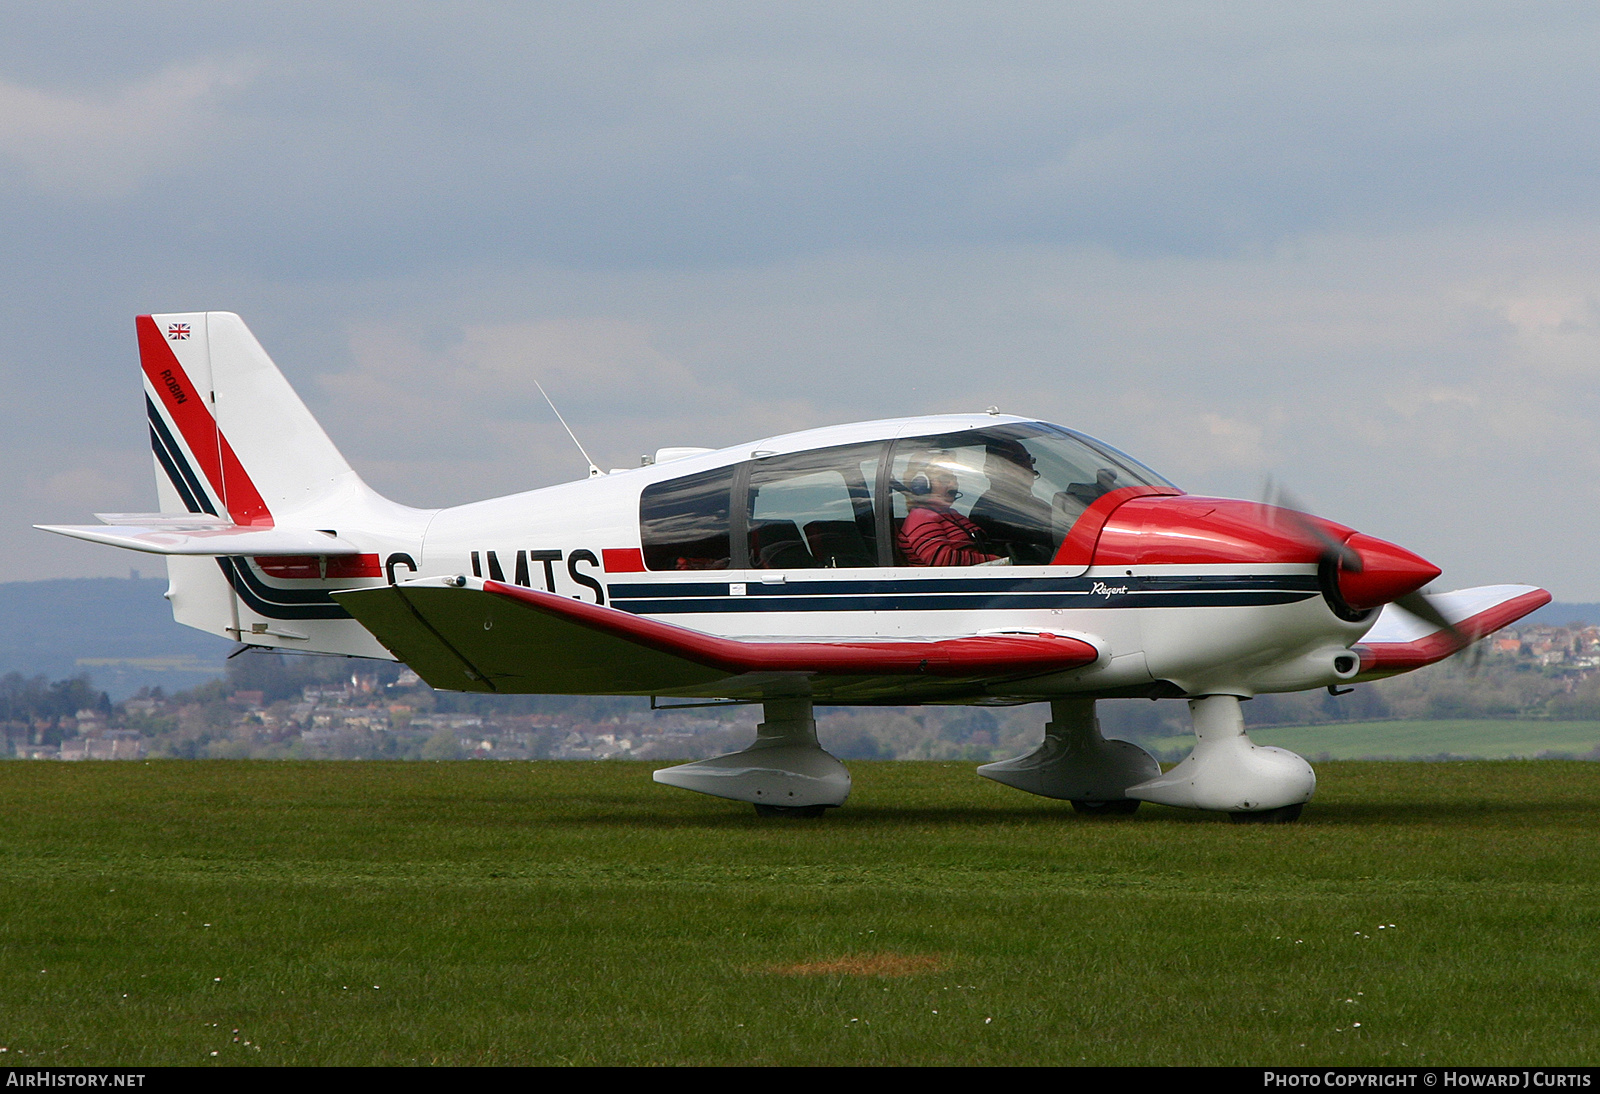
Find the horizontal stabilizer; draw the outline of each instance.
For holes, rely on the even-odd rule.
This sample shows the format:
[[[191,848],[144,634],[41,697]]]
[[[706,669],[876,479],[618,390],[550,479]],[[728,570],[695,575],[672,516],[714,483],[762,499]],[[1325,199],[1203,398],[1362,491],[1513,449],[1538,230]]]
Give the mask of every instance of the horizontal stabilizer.
[[[1428,601],[1457,629],[1454,634],[1407,612],[1393,604],[1386,605],[1376,624],[1354,649],[1361,657],[1361,673],[1353,679],[1360,681],[1383,678],[1441,661],[1476,641],[1512,623],[1552,601],[1551,595],[1543,589],[1525,585],[1498,585],[1427,595]]]
[[[36,525],[39,529],[91,542],[160,555],[199,556],[333,556],[362,554],[359,547],[329,532],[310,529],[242,526],[200,515],[157,520],[142,524],[77,526]]]
[[[397,655],[433,686],[461,690],[563,693],[662,693],[755,674],[798,674],[864,677],[919,675],[953,678],[1007,677],[1060,671],[1093,663],[1099,654],[1093,645],[1074,638],[1048,634],[981,635],[933,641],[876,641],[861,639],[801,642],[737,640],[711,635],[610,608],[501,582],[468,579],[463,589],[422,580],[391,587],[335,592],[333,596]]]
[[[187,512],[183,513],[95,513],[95,517],[104,525],[121,526],[135,526],[183,531],[192,530],[213,530],[231,527],[235,525],[231,519],[204,513]]]

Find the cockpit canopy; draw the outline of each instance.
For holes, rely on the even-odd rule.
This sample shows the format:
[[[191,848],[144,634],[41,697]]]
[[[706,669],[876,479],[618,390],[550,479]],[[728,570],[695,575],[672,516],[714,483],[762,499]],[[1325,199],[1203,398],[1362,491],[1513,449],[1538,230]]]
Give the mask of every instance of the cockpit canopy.
[[[1077,519],[1096,499],[1118,488],[1140,486],[1174,489],[1169,482],[1132,458],[1082,435],[1045,423],[1014,423],[942,434],[852,444],[756,459],[650,485],[641,494],[641,527],[644,561],[648,570],[782,569],[938,565],[1043,565],[1051,562]]]

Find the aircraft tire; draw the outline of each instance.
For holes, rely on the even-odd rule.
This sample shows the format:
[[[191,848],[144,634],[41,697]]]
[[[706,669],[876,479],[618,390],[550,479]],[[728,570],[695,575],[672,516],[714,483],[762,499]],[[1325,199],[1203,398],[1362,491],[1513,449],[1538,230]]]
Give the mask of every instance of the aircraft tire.
[[[757,804],[753,805],[759,817],[794,818],[817,818],[823,816],[828,806],[824,805],[792,806]]]
[[[1229,814],[1231,822],[1238,824],[1284,824],[1296,822],[1301,815],[1304,803],[1296,803],[1275,809],[1250,812],[1233,812]]]
[[[1128,815],[1134,814],[1142,803],[1140,799],[1127,798],[1107,801],[1097,801],[1073,799],[1071,803],[1075,812],[1086,815],[1095,816]]]

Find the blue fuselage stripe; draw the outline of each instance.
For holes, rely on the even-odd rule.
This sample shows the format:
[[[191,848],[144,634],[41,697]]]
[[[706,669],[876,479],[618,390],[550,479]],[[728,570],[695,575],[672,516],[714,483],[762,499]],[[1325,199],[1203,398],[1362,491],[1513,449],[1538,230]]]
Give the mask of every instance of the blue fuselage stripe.
[[[226,578],[244,603],[260,615],[273,619],[324,620],[350,619],[349,613],[334,601],[326,590],[289,590],[268,585],[256,578],[245,558],[219,557],[217,562]]]
[[[792,612],[936,611],[1270,606],[1297,603],[1320,595],[1316,577],[1309,575],[1240,576],[1236,575],[1124,578],[1114,582],[1091,578],[978,578],[815,581],[794,584],[746,582],[742,593],[735,594],[727,582],[616,583],[609,588],[611,604],[625,611],[650,615]]]

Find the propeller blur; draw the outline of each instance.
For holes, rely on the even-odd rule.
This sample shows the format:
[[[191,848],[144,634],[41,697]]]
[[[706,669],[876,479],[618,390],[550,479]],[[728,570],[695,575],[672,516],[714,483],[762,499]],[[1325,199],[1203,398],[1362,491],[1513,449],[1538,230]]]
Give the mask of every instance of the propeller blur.
[[[377,495],[352,470],[236,314],[209,312],[139,317],[137,327],[161,512],[101,515],[100,526],[42,526],[47,531],[166,557],[177,621],[257,646],[402,660],[434,687],[476,692],[600,694],[763,703],[765,717],[748,749],[655,772],[657,782],[755,804],[759,812],[813,815],[845,803],[851,776],[817,741],[813,704],[1051,704],[1043,743],[1029,755],[980,767],[980,775],[1093,812],[1131,812],[1143,801],[1229,813],[1238,820],[1290,821],[1314,792],[1315,773],[1301,756],[1250,741],[1239,708],[1251,696],[1372,680],[1436,662],[1549,601],[1546,591],[1519,584],[1426,595],[1440,570],[1408,550],[1304,512],[1280,493],[1273,504],[1190,496],[1135,459],[1071,429],[997,412],[865,422],[767,438],[720,450],[666,448],[639,467],[444,510],[408,508]],[[1113,696],[1187,700],[1197,740],[1192,754],[1168,773],[1138,746],[1101,736],[1094,703]]]

